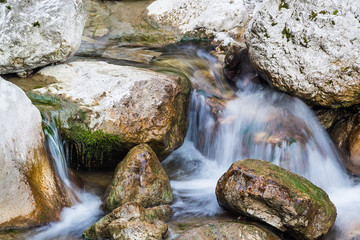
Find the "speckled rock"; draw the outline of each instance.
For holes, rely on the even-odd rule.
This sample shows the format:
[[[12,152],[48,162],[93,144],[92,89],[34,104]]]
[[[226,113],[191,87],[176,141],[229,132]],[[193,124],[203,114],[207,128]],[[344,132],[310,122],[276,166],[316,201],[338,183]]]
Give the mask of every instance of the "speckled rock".
[[[221,240],[225,239],[230,240],[280,240],[280,238],[270,231],[266,229],[252,224],[233,221],[216,221],[203,225],[204,226],[197,227],[187,231],[175,239],[180,240]]]
[[[360,3],[349,0],[341,1],[323,1],[319,0],[315,1],[277,0],[265,0],[259,7],[248,27],[245,38],[249,49],[249,57],[261,75],[280,90],[307,100],[313,104],[335,108],[349,106],[360,103],[359,93],[360,89],[360,41],[358,37],[360,33]]]
[[[80,44],[81,38],[87,16],[81,0],[67,0],[61,1],[51,0],[29,1],[18,1],[10,0],[0,2],[0,74],[25,71],[57,62],[62,62],[74,55]]]
[[[304,178],[298,175],[265,161],[250,159],[235,162],[223,176],[219,180],[216,189],[216,195],[220,205],[236,213],[260,220],[284,232],[288,232],[298,239],[316,239],[327,233],[334,223],[336,218],[336,209],[333,203],[329,199],[328,195],[321,189],[317,187]]]
[[[115,171],[112,183],[107,190],[105,194],[105,207],[110,210],[117,208],[127,202],[137,202],[145,207],[149,207],[166,204],[170,204],[173,200],[173,196],[169,180],[166,173],[153,150],[147,144],[142,144],[132,148],[127,155],[118,165]]]
[[[170,29],[178,36],[182,36],[182,38],[214,38],[216,42],[220,42],[223,45],[239,44],[235,42],[242,39],[242,30],[248,19],[248,13],[243,0],[221,0],[217,1],[205,0],[182,0],[178,1],[172,0],[159,0],[155,1],[147,7],[147,16],[150,22],[155,26],[160,26],[166,29]]]
[[[55,175],[48,158],[44,143],[44,137],[42,129],[42,119],[38,110],[31,102],[20,88],[4,80],[0,77],[0,144],[0,187],[1,191],[0,198],[0,229],[28,227],[32,226],[36,226],[58,220],[63,207],[68,206],[72,203],[68,194],[61,182]]]
[[[129,149],[138,144],[145,143],[149,144],[161,161],[182,144],[187,130],[187,110],[190,94],[191,85],[187,79],[172,75],[167,75],[144,69],[108,64],[104,62],[85,62],[79,61],[66,64],[48,67],[41,70],[38,74],[42,75],[58,82],[33,91],[39,96],[49,96],[76,104],[75,110],[60,111],[67,138],[73,146],[71,149],[80,167],[94,168],[107,167],[115,167],[119,161]],[[113,152],[119,152],[119,155],[112,155]]]
[[[131,240],[131,239],[142,240],[140,239],[149,240],[160,240],[167,233],[167,226],[164,221],[168,220],[172,215],[172,209],[166,205],[149,208],[143,208],[139,203],[129,202],[114,210],[94,224],[83,233],[83,237],[87,239],[94,239],[105,238]]]

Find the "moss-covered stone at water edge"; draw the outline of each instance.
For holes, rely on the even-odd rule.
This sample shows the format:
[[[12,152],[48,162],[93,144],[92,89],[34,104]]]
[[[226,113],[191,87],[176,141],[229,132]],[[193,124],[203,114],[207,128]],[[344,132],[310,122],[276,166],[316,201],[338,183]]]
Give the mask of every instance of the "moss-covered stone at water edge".
[[[69,145],[69,150],[73,160],[71,163],[72,166],[76,168],[84,168],[91,169],[100,167],[103,165],[108,166],[115,165],[110,163],[112,161],[117,162],[121,159],[114,159],[114,153],[118,152],[119,154],[124,151],[122,143],[120,137],[102,132],[101,130],[92,131],[84,127],[79,126],[78,124],[67,129],[62,129],[65,137]],[[110,164],[104,164],[105,162]]]
[[[334,223],[336,218],[336,208],[324,191],[303,177],[289,171],[266,161],[251,159],[235,162],[223,176],[219,180],[216,189],[216,193],[218,201],[221,206],[239,214],[254,218],[264,222],[282,231],[290,234],[297,239],[316,239],[327,233]]]

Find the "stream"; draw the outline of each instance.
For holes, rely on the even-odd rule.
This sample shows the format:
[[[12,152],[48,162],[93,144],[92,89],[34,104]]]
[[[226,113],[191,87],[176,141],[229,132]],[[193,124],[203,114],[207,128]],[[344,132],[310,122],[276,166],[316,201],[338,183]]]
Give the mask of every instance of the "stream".
[[[335,146],[308,106],[298,99],[276,91],[262,82],[253,74],[241,74],[236,77],[235,86],[228,86],[223,75],[221,65],[216,58],[209,53],[209,48],[187,44],[168,47],[162,50],[162,55],[151,62],[149,67],[156,70],[165,68],[187,75],[194,85],[189,113],[189,128],[184,144],[170,155],[162,164],[170,178],[175,200],[172,206],[175,213],[173,223],[182,219],[192,219],[215,218],[224,216],[224,212],[218,205],[215,194],[215,189],[217,181],[233,162],[247,158],[252,158],[269,161],[303,176],[326,191],[337,208],[338,215],[335,226],[325,239],[341,239],[355,226],[360,225],[360,186],[346,171],[340,162],[340,158]],[[26,239],[78,239],[83,231],[104,214],[100,209],[101,199],[90,189],[80,190],[71,183],[67,170],[67,156],[64,143],[61,139],[54,120],[49,120],[46,124],[45,133],[49,150],[55,160],[58,174],[65,184],[73,193],[76,203],[73,207],[64,209],[61,216],[61,221],[32,231],[21,236]],[[209,101],[221,102],[223,107],[215,111],[208,105]],[[174,239],[178,235],[170,221],[169,238]]]

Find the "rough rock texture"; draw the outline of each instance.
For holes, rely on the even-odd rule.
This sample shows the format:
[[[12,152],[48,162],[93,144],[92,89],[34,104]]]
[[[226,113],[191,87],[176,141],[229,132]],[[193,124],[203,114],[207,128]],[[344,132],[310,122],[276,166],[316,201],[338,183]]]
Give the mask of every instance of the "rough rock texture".
[[[234,39],[238,39],[242,32],[242,28],[246,23],[248,19],[248,13],[243,1],[244,0],[221,0],[217,1],[205,0],[182,0],[178,1],[172,0],[158,0],[147,6],[147,14],[150,22],[155,26],[159,25],[165,28],[169,28],[178,35],[185,35],[184,38],[203,37],[211,37],[225,45],[229,45],[234,43]]]
[[[112,183],[107,190],[105,196],[105,207],[110,210],[114,209],[128,202],[137,202],[145,207],[149,207],[166,204],[170,204],[173,200],[173,196],[169,180],[167,175],[156,155],[152,149],[147,144],[142,144],[132,148],[127,155],[118,165],[115,171]]]
[[[220,205],[237,213],[258,219],[267,223],[277,228],[282,231],[287,231],[296,238],[301,239],[315,239],[327,233],[336,220],[336,209],[333,203],[329,199],[328,195],[321,189],[317,187],[304,178],[296,174],[292,173],[269,162],[251,159],[235,162],[223,176],[219,180],[216,189],[217,198]]]
[[[189,230],[175,239],[180,240],[221,240],[225,239],[230,240],[280,240],[280,238],[273,233],[266,229],[252,224],[233,221],[214,221],[214,222],[206,224],[202,226]]]
[[[349,0],[342,1],[276,0],[265,0],[258,9],[249,25],[246,35],[246,42],[249,48],[250,59],[264,78],[273,83],[273,85],[282,91],[298,96],[314,104],[336,108],[360,103],[359,93],[360,89],[360,55],[360,14],[360,3]]]
[[[108,64],[104,62],[83,62],[79,61],[45,68],[38,73],[58,82],[34,91],[37,94],[64,99],[78,105],[76,110],[69,116],[70,109],[61,112],[62,116],[63,126],[68,129],[67,138],[74,143],[74,153],[76,150],[79,158],[84,167],[93,168],[104,166],[115,166],[119,162],[119,158],[114,159],[112,163],[103,162],[110,158],[104,155],[115,150],[124,152],[137,144],[148,143],[155,152],[161,161],[182,144],[186,133],[187,125],[187,108],[189,100],[191,86],[188,80],[177,76],[166,75],[148,70],[131,67]]]
[[[97,56],[134,61],[147,62],[154,56],[157,56],[159,53],[146,48],[146,46],[152,47],[176,42],[176,36],[171,32],[158,28],[152,26],[144,20],[143,13],[146,8],[153,0],[129,1],[110,1],[88,0],[83,0],[85,8],[89,14],[85,27],[81,45],[76,55],[87,56]],[[140,48],[141,44],[143,49],[138,48],[134,48],[134,44]]]
[[[0,78],[0,145],[0,187],[1,191],[0,198],[0,229],[35,226],[58,220],[61,209],[65,206],[69,206],[71,203],[70,199],[63,186],[55,176],[50,164],[44,145],[44,136],[42,130],[42,122],[40,114],[37,108],[31,104],[31,102],[22,90],[14,85]]]
[[[184,33],[200,28],[204,28],[220,32],[220,31],[232,29],[240,25],[244,25],[247,20],[247,12],[242,0],[237,0],[233,1],[227,0],[212,1],[208,0],[184,0],[178,1],[158,0],[147,6],[148,14],[159,22],[166,22],[172,25],[178,26],[180,30]]]
[[[86,14],[81,0],[65,0],[61,1],[51,0],[27,1],[18,1],[10,0],[0,2],[0,74],[18,72],[66,60],[74,54],[80,45],[81,37],[86,19]]]
[[[360,175],[360,114],[355,114],[338,122],[334,125],[330,132],[331,137],[342,153],[343,158],[342,158],[344,165],[348,171],[356,175]]]
[[[167,233],[167,226],[164,221],[168,220],[172,215],[172,209],[166,205],[144,209],[139,203],[129,202],[120,207],[115,209],[109,214],[104,217],[94,224],[83,233],[83,237],[87,239],[97,239],[104,238],[119,239],[154,240],[161,239]]]

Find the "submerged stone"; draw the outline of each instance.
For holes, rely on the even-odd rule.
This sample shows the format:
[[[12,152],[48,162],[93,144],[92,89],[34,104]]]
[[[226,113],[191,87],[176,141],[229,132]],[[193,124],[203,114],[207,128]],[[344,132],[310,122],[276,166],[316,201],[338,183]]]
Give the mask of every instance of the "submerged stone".
[[[300,176],[275,165],[269,162],[252,159],[248,159],[235,162],[223,176],[219,180],[216,189],[216,195],[220,206],[228,209],[236,213],[257,219],[266,223],[284,232],[288,232],[298,239],[316,239],[326,234],[335,222],[336,216],[336,209],[333,203],[329,199],[328,195],[321,189],[317,187],[309,181]]]
[[[127,155],[118,165],[115,171],[113,180],[111,184],[108,188],[105,195],[105,207],[110,210],[114,209],[128,202],[137,202],[146,207],[150,207],[159,205],[170,204],[173,200],[173,196],[169,180],[167,175],[156,155],[152,149],[147,144],[142,144],[132,148]]]
[[[187,231],[175,239],[182,240],[188,240],[192,239],[201,240],[221,240],[225,239],[230,240],[281,240],[278,236],[267,229],[258,226],[253,224],[234,221],[215,221],[210,223],[204,224],[203,226],[197,227]]]
[[[0,187],[1,191],[0,198],[0,229],[18,228],[36,226],[59,220],[62,208],[72,204],[70,196],[59,179],[55,174],[48,157],[44,144],[44,135],[42,129],[42,119],[39,111],[31,102],[20,88],[4,80],[0,77],[0,145]]]

